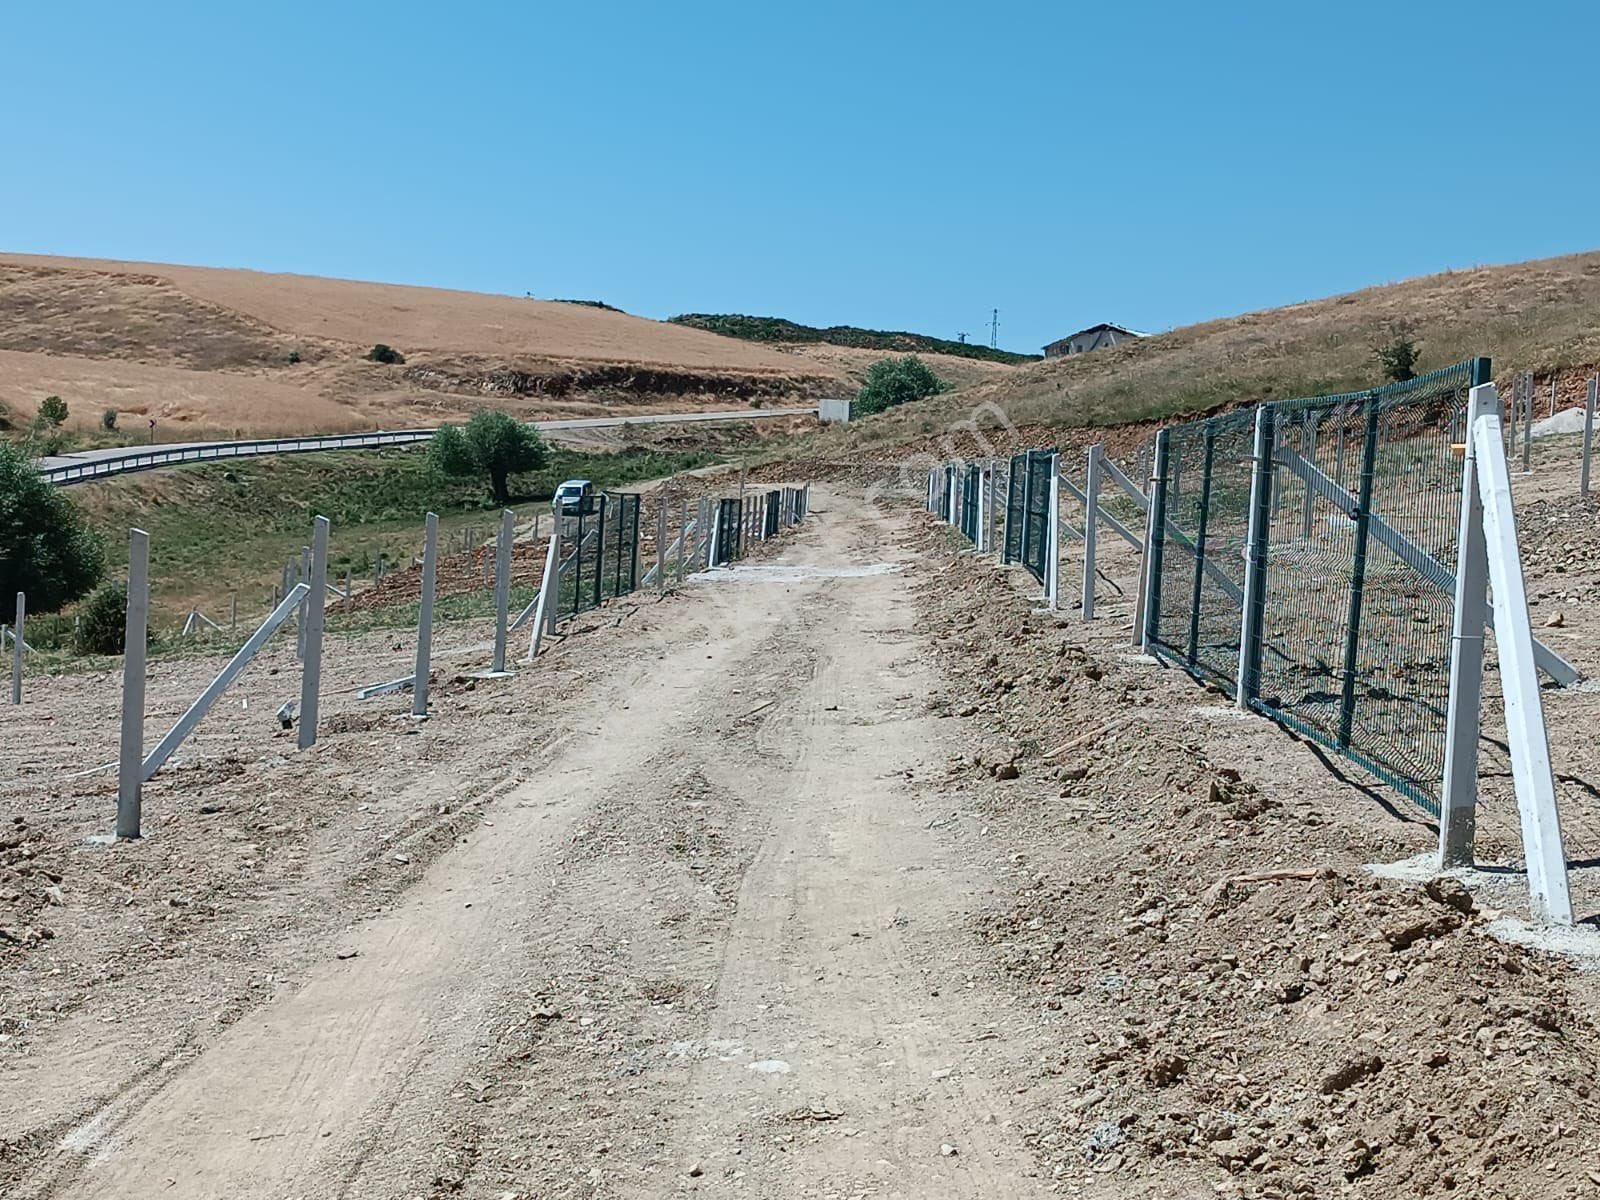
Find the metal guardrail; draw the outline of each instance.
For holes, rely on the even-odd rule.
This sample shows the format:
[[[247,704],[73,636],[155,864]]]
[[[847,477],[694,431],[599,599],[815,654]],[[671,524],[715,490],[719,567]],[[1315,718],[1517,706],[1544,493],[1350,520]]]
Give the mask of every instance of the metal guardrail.
[[[253,440],[167,448],[154,446],[68,465],[41,469],[40,473],[47,481],[64,486],[100,478],[178,464],[275,454],[351,449],[366,449],[428,441],[436,431],[425,429],[388,432]]]
[[[202,445],[132,448],[122,453],[55,467],[40,468],[40,474],[48,481],[61,486],[171,465],[272,454],[380,448],[386,446],[414,444],[429,440],[437,430],[433,428],[386,432],[282,438],[210,443]],[[673,414],[643,414],[597,423],[591,417],[531,422],[543,432],[572,428],[605,428],[632,425],[742,421],[816,413],[816,407],[753,410],[749,412],[728,412]]]

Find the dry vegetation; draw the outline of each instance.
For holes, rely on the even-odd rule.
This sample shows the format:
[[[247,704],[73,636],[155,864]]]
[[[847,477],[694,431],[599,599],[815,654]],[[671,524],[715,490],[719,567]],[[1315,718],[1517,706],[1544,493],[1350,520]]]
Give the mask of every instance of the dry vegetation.
[[[17,423],[32,416],[44,395],[59,394],[70,404],[72,428],[92,428],[106,409],[117,408],[129,433],[141,433],[153,417],[161,440],[411,427],[456,419],[487,402],[527,418],[782,404],[851,393],[879,353],[826,346],[765,346],[590,306],[443,290],[241,271],[0,254],[0,399]],[[934,356],[936,368],[961,386],[996,377],[1004,367]],[[377,342],[402,351],[405,364],[381,365],[362,357]]]
[[[1562,372],[1572,400],[1600,357],[1600,252],[1537,262],[1448,273],[1187,327],[1087,355],[1029,365],[929,402],[884,415],[832,439],[906,442],[974,417],[983,425],[998,425],[1000,413],[1016,425],[1101,426],[1198,413],[1249,403],[1372,386],[1381,380],[1372,347],[1403,322],[1420,341],[1424,371],[1477,355],[1490,355],[1503,385],[1513,371]]]

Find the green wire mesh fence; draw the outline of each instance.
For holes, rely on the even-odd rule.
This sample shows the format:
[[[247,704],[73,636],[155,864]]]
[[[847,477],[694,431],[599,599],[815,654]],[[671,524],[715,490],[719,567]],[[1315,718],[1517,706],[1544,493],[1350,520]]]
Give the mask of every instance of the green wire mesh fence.
[[[1197,676],[1237,690],[1242,665],[1245,697],[1254,709],[1362,764],[1429,812],[1437,814],[1445,750],[1461,465],[1455,449],[1464,436],[1468,388],[1489,381],[1489,360],[1473,359],[1420,378],[1365,392],[1316,397],[1266,406],[1259,412],[1271,466],[1261,474],[1253,541],[1251,519],[1256,411],[1167,427],[1156,454],[1148,632],[1153,650]],[[1259,637],[1241,652],[1242,613],[1247,601],[1257,610]],[[1246,596],[1246,562],[1252,554],[1262,566],[1255,596]]]

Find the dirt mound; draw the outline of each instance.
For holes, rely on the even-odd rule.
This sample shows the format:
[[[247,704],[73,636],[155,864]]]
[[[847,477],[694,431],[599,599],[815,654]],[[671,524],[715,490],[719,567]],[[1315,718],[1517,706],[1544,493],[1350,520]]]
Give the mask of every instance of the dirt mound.
[[[949,768],[948,788],[977,788],[986,822],[1027,849],[1013,856],[1015,893],[975,920],[1000,969],[1059,1035],[1059,1054],[1040,1065],[1034,1146],[1053,1173],[1066,1179],[1158,1177],[1170,1183],[1191,1171],[1231,1196],[1325,1196],[1359,1183],[1363,1194],[1554,1197],[1592,1188],[1588,1147],[1576,1134],[1600,1117],[1593,1081],[1600,1059],[1590,986],[1566,962],[1496,942],[1468,892],[1449,882],[1431,892],[1373,878],[1361,865],[1427,850],[1435,834],[1415,817],[1339,782],[1305,747],[1156,667],[1133,661],[1104,621],[1088,634],[1034,614],[1015,577],[956,550],[950,531],[931,524],[920,545],[946,562],[920,590],[923,626],[938,635],[949,686],[933,703],[951,715],[975,715],[989,730],[982,750]]]

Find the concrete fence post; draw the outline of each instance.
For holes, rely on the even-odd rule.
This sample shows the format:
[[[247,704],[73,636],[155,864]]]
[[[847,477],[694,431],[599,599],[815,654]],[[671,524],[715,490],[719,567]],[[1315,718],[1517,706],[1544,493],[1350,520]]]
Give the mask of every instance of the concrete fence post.
[[[302,688],[298,734],[298,745],[301,750],[309,749],[317,742],[320,713],[320,675],[327,589],[327,563],[330,529],[330,520],[320,515],[315,518],[309,589],[305,602],[304,658],[302,665]]]
[[[135,529],[130,531],[128,590],[126,607],[116,837],[127,839],[138,838],[141,833],[145,683],[149,590],[148,577],[149,537],[146,531]]]
[[[554,523],[547,551],[530,639],[529,660],[537,656],[547,620],[555,614],[558,563],[560,540],[560,524],[559,519]]]
[[[438,515],[430,512],[426,516],[424,558],[421,585],[416,654],[414,672],[412,716],[422,718],[427,716],[429,677],[431,666],[431,640],[438,545]]]
[[[1473,429],[1477,418],[1492,411],[1498,417],[1499,400],[1492,383],[1471,388],[1467,412],[1458,541],[1445,748],[1439,830],[1439,862],[1441,870],[1472,865],[1474,856],[1476,795],[1485,635],[1489,618],[1487,549]]]
[[[655,571],[656,592],[662,592],[665,588],[667,512],[666,496],[658,491],[656,510],[655,551],[656,562]]]
[[[11,701],[13,705],[21,705],[22,697],[25,639],[25,593],[20,591],[16,593],[15,620],[12,631],[13,645],[13,654],[11,684]]]
[[[1582,449],[1582,462],[1580,488],[1582,496],[1587,497],[1590,491],[1591,465],[1594,425],[1597,403],[1600,399],[1600,375],[1589,379],[1586,401]]]
[[[1100,459],[1104,448],[1099,444],[1089,447],[1087,456],[1084,531],[1085,540],[1081,604],[1081,618],[1085,623],[1094,619],[1096,593],[1095,578],[1097,567],[1097,536],[1099,521],[1099,497],[1101,482]]]
[[[515,513],[510,509],[505,509],[502,513],[496,547],[495,574],[496,624],[492,673],[506,674],[506,651],[510,593],[512,553],[515,529]]]

